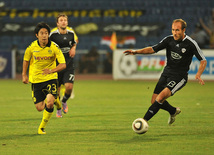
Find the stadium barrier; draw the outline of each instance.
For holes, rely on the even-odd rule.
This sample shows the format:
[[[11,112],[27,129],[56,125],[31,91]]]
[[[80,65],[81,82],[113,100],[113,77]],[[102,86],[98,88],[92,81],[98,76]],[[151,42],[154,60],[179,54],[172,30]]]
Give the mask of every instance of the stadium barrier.
[[[165,54],[164,50],[152,55],[137,55],[131,56],[133,55],[125,56],[122,52],[126,50],[124,49],[119,49],[113,52],[113,78],[114,80],[137,79],[155,80],[159,79],[160,75],[161,74],[166,62]],[[213,50],[205,49],[206,50],[202,50],[207,60],[207,66],[202,76],[203,80],[214,80],[214,54]],[[195,78],[195,74],[197,73],[200,63],[194,55],[189,72],[189,76],[188,76],[190,80],[194,80]]]
[[[5,51],[0,51],[0,78],[7,78],[5,79],[11,78],[15,78],[15,72],[16,66],[15,61],[16,63],[15,58],[15,52]]]

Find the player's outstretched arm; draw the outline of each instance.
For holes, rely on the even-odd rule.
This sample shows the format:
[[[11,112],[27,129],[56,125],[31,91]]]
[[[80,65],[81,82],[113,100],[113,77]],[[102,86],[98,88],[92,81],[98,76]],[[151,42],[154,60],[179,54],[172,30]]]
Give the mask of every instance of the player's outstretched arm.
[[[151,54],[155,53],[155,52],[152,47],[146,47],[146,48],[135,50],[127,50],[123,52],[125,55],[129,55],[142,54]]]
[[[123,52],[125,55],[135,55],[136,53],[136,51],[134,50],[127,50]]]

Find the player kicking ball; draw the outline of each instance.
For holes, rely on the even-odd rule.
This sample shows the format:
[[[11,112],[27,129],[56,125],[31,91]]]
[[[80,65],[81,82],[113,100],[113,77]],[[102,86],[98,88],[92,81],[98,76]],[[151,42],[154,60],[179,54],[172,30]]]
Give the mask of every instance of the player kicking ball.
[[[151,101],[152,104],[144,116],[144,120],[148,121],[161,109],[168,111],[170,115],[168,122],[169,125],[175,121],[175,117],[181,112],[180,108],[172,106],[167,100],[170,96],[172,96],[179,90],[185,86],[188,80],[188,73],[190,65],[192,61],[194,54],[199,61],[200,61],[200,65],[198,70],[195,76],[195,78],[201,85],[205,84],[201,77],[202,74],[205,69],[207,62],[204,55],[196,42],[191,38],[187,35],[185,33],[187,25],[185,21],[181,19],[175,19],[172,23],[172,34],[166,37],[161,41],[157,44],[151,47],[147,47],[142,49],[136,50],[128,50],[124,51],[124,55],[147,54],[152,54],[156,53],[161,50],[166,49],[166,56],[167,62],[165,67],[154,90]]]

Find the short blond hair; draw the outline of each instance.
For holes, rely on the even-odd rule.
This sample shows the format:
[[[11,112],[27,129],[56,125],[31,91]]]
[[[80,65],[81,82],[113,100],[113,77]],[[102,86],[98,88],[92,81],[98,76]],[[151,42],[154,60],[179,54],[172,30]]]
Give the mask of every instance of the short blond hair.
[[[182,19],[176,19],[174,20],[173,20],[172,24],[178,22],[180,22],[182,25],[182,29],[186,28],[187,27],[187,23]]]

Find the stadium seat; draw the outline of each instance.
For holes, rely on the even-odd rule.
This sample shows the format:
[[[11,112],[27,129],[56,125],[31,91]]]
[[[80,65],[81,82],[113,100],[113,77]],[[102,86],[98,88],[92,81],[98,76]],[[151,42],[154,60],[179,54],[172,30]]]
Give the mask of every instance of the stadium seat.
[[[159,1],[149,0],[133,0],[135,1],[126,0],[120,1],[122,0],[80,0],[76,1],[64,0],[61,1],[57,0],[40,0],[36,1],[22,0],[4,0],[5,2],[6,9],[10,10],[15,8],[17,11],[23,11],[27,10],[32,11],[36,8],[41,11],[61,11],[84,10],[88,11],[97,9],[100,10],[114,10],[118,11],[123,10],[143,10],[143,16],[135,18],[128,16],[117,15],[114,17],[109,16],[95,17],[91,17],[85,16],[86,17],[77,16],[79,17],[69,16],[69,24],[73,27],[80,24],[90,22],[101,24],[117,23],[122,25],[129,24],[136,24],[136,23],[141,25],[151,23],[160,23],[165,25],[165,27],[160,35],[158,40],[162,39],[164,35],[168,35],[171,34],[171,23],[173,19],[178,18],[182,18],[187,21],[188,25],[187,33],[190,34],[194,29],[195,24],[198,23],[198,20],[201,16],[206,21],[211,17],[211,11],[214,6],[214,0],[207,0],[203,1],[199,0],[183,0],[175,1],[163,0]],[[43,17],[39,16],[35,18],[30,17],[21,18],[17,16],[14,18],[12,18],[8,15],[0,18],[0,21],[3,25],[9,23],[13,23],[34,25],[39,22],[43,21],[47,22],[51,27],[55,26],[55,17]],[[79,36],[79,40],[83,37],[84,43],[80,43],[78,47],[83,48],[89,48],[88,42],[90,42],[90,39],[95,43],[99,44],[99,40],[93,38],[93,37],[89,39],[85,39],[86,36]],[[136,39],[137,42],[135,46],[138,48],[142,47],[142,43],[138,43],[138,39]],[[2,46],[9,47],[8,43],[6,43]],[[17,43],[19,39],[13,39],[14,42]],[[99,37],[102,37],[103,33],[99,33]],[[24,47],[27,45],[22,45],[20,46]]]

